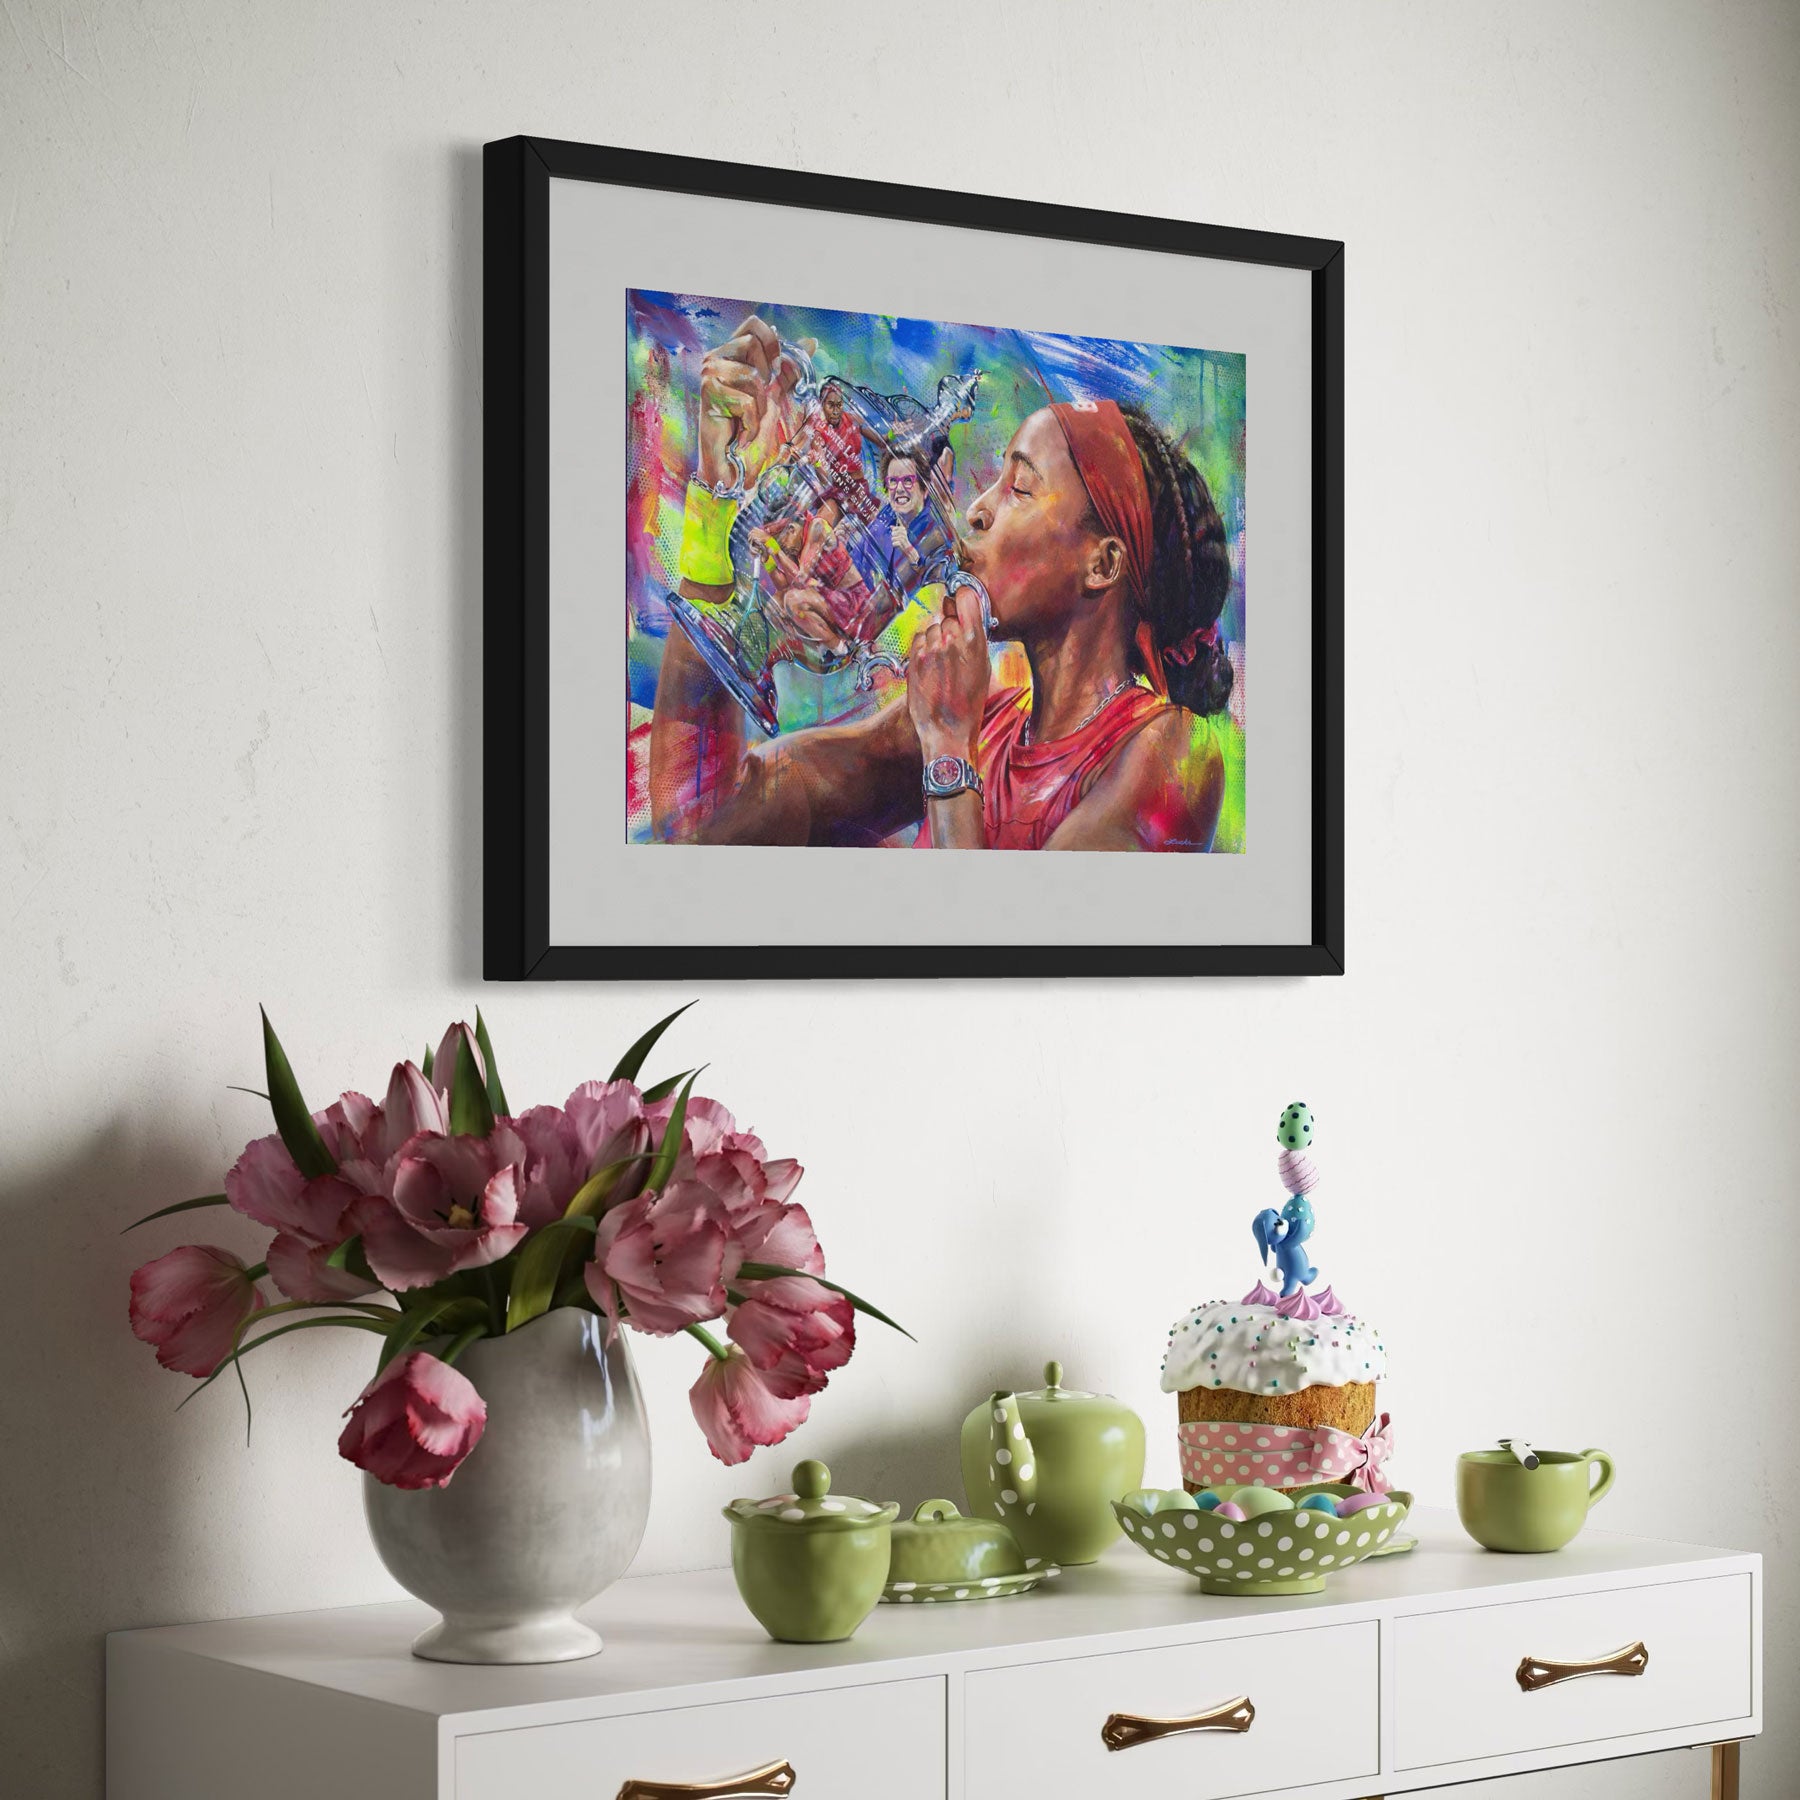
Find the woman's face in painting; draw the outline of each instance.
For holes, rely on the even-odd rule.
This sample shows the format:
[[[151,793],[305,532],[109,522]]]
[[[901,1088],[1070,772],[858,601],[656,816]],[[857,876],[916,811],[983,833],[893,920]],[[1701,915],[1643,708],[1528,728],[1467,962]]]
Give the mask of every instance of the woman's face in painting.
[[[1084,523],[1089,511],[1088,496],[1072,460],[1060,425],[1049,409],[1041,409],[1023,422],[1008,444],[999,478],[966,509],[969,567],[987,590],[1000,635],[1014,637],[1051,629],[1094,604],[1099,595],[1082,584],[1102,554],[1092,526]]]

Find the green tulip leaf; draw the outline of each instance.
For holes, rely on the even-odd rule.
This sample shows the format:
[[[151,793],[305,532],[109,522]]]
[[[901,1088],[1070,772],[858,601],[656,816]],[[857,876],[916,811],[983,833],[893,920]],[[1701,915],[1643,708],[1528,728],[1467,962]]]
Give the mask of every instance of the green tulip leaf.
[[[569,1263],[586,1252],[581,1235],[592,1236],[597,1228],[597,1218],[586,1214],[567,1215],[533,1234],[519,1250],[508,1297],[506,1331],[511,1332],[550,1310]]]
[[[487,1072],[486,1089],[490,1105],[497,1116],[512,1116],[498,1071],[496,1058],[482,1014],[478,1006],[476,1016],[476,1038]]]
[[[606,1209],[613,1193],[626,1171],[638,1164],[650,1161],[650,1153],[642,1152],[607,1165],[594,1173],[572,1197],[565,1209],[564,1219],[571,1219],[583,1215],[598,1218]]]
[[[482,1300],[468,1295],[437,1296],[422,1305],[401,1314],[395,1323],[385,1328],[385,1341],[377,1363],[378,1372],[426,1335],[439,1336],[458,1331],[471,1324],[480,1323],[485,1327],[488,1309]]]
[[[647,1190],[659,1191],[668,1180],[679,1157],[683,1141],[687,1105],[694,1083],[700,1070],[694,1070],[680,1089],[644,1185]]]
[[[450,1129],[453,1134],[486,1137],[492,1132],[495,1121],[495,1110],[490,1100],[469,1036],[464,1032],[457,1035],[457,1059],[451,1096]]]
[[[172,1204],[153,1211],[124,1228],[119,1235],[123,1235],[153,1220],[189,1210],[228,1204],[225,1194],[204,1196]]]
[[[425,1049],[420,1067],[423,1075],[428,1082],[432,1079],[434,1062],[434,1052],[432,1047],[428,1044]]]
[[[662,1035],[678,1018],[696,1002],[688,1002],[651,1027],[627,1050],[613,1070],[610,1080],[626,1080],[635,1082],[643,1063]]]
[[[643,1090],[642,1098],[646,1103],[655,1104],[666,1098],[686,1079],[697,1074],[700,1071],[690,1069],[671,1076],[649,1088]]]
[[[205,1377],[175,1408],[178,1412],[214,1382],[230,1367],[237,1375],[245,1404],[247,1440],[252,1422],[251,1402],[240,1364],[242,1357],[276,1338],[301,1329],[343,1326],[381,1332],[385,1328],[374,1320],[357,1316],[314,1318],[291,1321],[247,1342],[242,1342],[243,1330],[285,1307],[267,1307],[252,1315],[240,1329],[232,1351],[209,1376]],[[308,1303],[290,1303],[296,1306]]]
[[[468,1345],[487,1334],[486,1324],[475,1324],[467,1327],[457,1335],[441,1354],[439,1360],[452,1367]]]
[[[262,1014],[266,1072],[271,1109],[280,1139],[303,1176],[313,1178],[335,1173],[337,1167],[305,1102],[286,1055],[264,1010]]]
[[[361,1234],[354,1234],[335,1247],[326,1259],[328,1267],[341,1270],[378,1286],[382,1285],[369,1264],[363,1249]]]

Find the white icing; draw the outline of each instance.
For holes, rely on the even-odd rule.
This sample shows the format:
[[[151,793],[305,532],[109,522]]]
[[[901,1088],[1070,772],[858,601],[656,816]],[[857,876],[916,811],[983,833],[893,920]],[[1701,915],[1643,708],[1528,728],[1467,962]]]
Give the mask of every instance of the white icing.
[[[1350,1314],[1327,1315],[1311,1320],[1284,1317],[1270,1305],[1224,1300],[1193,1309],[1173,1326],[1160,1380],[1164,1392],[1220,1387],[1257,1395],[1288,1394],[1316,1385],[1338,1386],[1379,1379],[1386,1373],[1385,1348],[1378,1330]]]

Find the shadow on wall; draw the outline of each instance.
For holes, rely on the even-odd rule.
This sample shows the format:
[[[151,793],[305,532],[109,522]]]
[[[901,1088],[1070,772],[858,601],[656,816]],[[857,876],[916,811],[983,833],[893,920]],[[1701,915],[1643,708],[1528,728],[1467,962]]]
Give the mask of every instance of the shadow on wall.
[[[204,1191],[217,1180],[195,1182],[193,1156],[161,1138],[144,1141],[116,1122],[66,1158],[14,1159],[0,1185],[0,1224],[9,1234],[11,1344],[0,1454],[0,1515],[7,1521],[0,1575],[0,1755],[7,1791],[34,1796],[99,1794],[103,1732],[102,1632],[113,1627],[171,1620],[192,1604],[193,1575],[182,1552],[175,1514],[206,1481],[197,1434],[171,1432],[169,1412],[185,1396],[126,1327],[128,1268],[170,1246],[116,1235],[132,1216],[121,1196],[150,1196],[137,1211],[150,1211],[161,1195]]]
[[[341,1530],[359,1506],[356,1472],[333,1456],[334,1418],[366,1381],[368,1354],[360,1333],[302,1334],[248,1365],[256,1407],[254,1443],[247,1449],[242,1398],[227,1378],[175,1413],[197,1384],[158,1365],[127,1324],[130,1270],[184,1242],[215,1242],[254,1259],[264,1233],[224,1208],[182,1215],[121,1237],[121,1226],[175,1197],[218,1190],[219,1169],[187,1144],[120,1118],[68,1155],[15,1155],[0,1183],[0,1227],[9,1233],[8,1371],[0,1424],[0,1770],[0,1791],[32,1800],[96,1800],[103,1790],[103,1636],[109,1630],[379,1597],[391,1590],[362,1540]]]

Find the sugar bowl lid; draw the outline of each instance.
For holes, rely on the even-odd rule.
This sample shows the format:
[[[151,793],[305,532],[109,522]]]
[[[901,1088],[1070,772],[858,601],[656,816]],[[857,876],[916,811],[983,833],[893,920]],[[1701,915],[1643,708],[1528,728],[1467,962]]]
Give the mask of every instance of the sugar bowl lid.
[[[841,1531],[891,1523],[899,1509],[897,1503],[880,1504],[850,1496],[833,1495],[830,1491],[830,1471],[823,1462],[808,1459],[797,1464],[792,1471],[793,1492],[776,1495],[760,1501],[744,1498],[733,1500],[722,1511],[727,1519],[759,1529]]]

